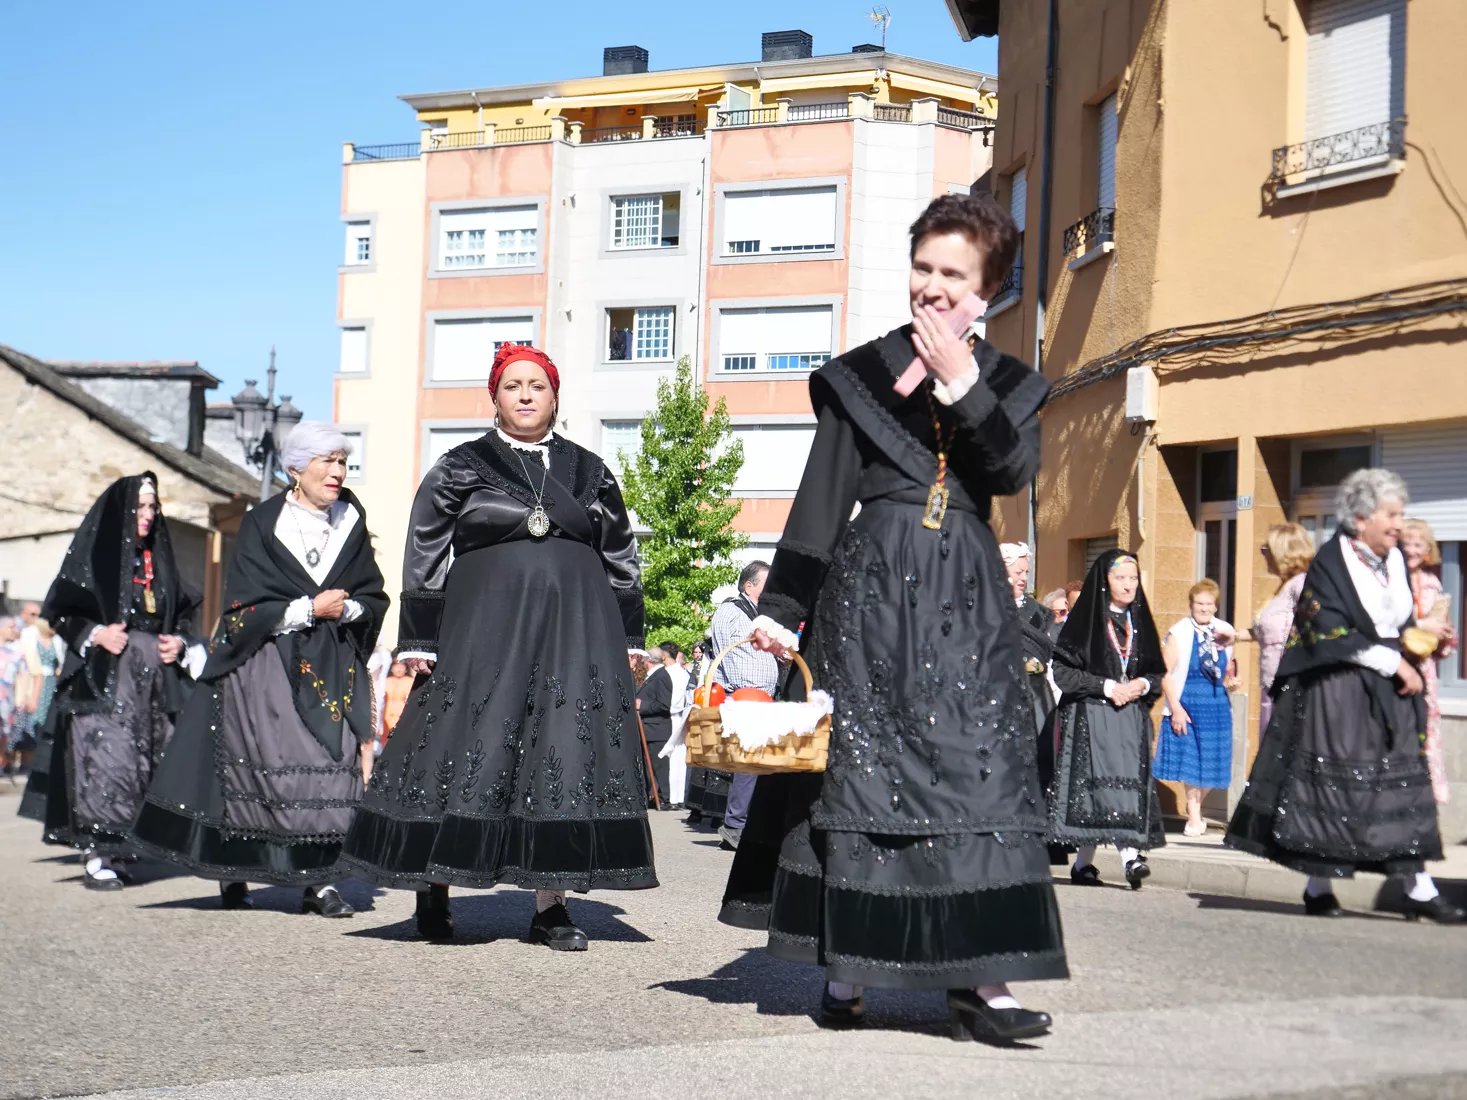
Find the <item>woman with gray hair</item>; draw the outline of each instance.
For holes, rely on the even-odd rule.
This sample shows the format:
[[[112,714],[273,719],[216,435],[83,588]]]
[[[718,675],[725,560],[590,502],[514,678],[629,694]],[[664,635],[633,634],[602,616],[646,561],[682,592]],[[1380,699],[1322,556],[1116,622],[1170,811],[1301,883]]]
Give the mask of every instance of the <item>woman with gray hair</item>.
[[[1248,784],[1224,841],[1228,846],[1267,858],[1309,875],[1303,900],[1307,915],[1340,916],[1342,912],[1331,882],[1365,870],[1401,877],[1405,889],[1404,908],[1407,918],[1459,924],[1467,914],[1441,896],[1424,863],[1443,858],[1435,805],[1421,740],[1426,727],[1419,662],[1444,624],[1417,619],[1405,563],[1398,546],[1408,494],[1404,482],[1389,470],[1364,468],[1344,479],[1337,498],[1340,532],[1319,550],[1308,570],[1288,642],[1273,685],[1274,706]]]
[[[303,887],[302,911],[345,918],[355,911],[334,888],[341,845],[373,761],[373,692],[367,666],[388,602],[360,502],[343,486],[350,443],[332,424],[302,421],[292,432],[282,454],[294,485],[244,516],[226,585],[224,613],[208,646],[208,660],[134,825],[134,839],[144,851],[220,882],[223,909],[250,908],[248,880]]]

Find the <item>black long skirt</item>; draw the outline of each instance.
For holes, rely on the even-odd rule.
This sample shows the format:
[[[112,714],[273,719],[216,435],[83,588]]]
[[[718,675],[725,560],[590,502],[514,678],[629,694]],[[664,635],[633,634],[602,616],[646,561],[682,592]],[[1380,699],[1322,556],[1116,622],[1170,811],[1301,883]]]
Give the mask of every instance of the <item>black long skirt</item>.
[[[386,886],[409,887],[428,882],[484,887],[500,883],[547,889],[637,889],[657,886],[644,798],[645,770],[622,620],[600,560],[588,546],[561,538],[507,542],[458,557],[449,573],[435,672],[416,686],[377,766],[344,845],[343,864],[354,873]]]
[[[168,709],[173,698],[159,654],[157,636],[134,629],[119,660],[109,707],[96,713],[69,713],[65,689],[58,696],[47,724],[51,735],[42,739],[19,813],[43,822],[43,841],[111,855],[133,853],[128,833],[175,728]]]
[[[1147,704],[1139,701],[1117,708],[1105,700],[1084,699],[1064,704],[1057,713],[1059,742],[1049,794],[1052,842],[1060,845],[1083,846],[1108,843],[1120,847],[1154,849],[1166,845],[1159,802],[1151,775],[1152,724]]]
[[[363,788],[356,738],[343,722],[336,754],[329,753],[298,716],[281,654],[274,644],[266,644],[234,671],[217,682],[200,685],[179,720],[170,748],[149,790],[132,832],[135,849],[179,866],[207,879],[308,886],[334,882],[342,876],[337,866],[341,845]]]
[[[1392,736],[1378,711],[1367,677],[1379,675],[1363,668],[1349,667],[1286,680],[1279,691],[1246,788],[1224,840],[1227,846],[1266,858],[1306,874],[1348,878],[1358,871],[1403,875],[1423,870],[1425,862],[1443,858],[1436,808],[1414,705],[1410,699],[1391,695],[1391,725],[1404,733]]]
[[[688,773],[686,803],[688,810],[701,813],[705,824],[717,824],[721,822],[726,812],[729,790],[732,774],[721,770],[698,768],[690,768]]]

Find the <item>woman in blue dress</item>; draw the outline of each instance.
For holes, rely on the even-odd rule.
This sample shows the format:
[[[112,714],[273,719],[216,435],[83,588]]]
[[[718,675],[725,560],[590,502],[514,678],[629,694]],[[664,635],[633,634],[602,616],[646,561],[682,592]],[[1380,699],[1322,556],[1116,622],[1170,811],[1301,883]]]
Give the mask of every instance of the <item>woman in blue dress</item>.
[[[1154,778],[1185,784],[1187,817],[1184,836],[1201,836],[1207,831],[1201,808],[1207,790],[1228,788],[1231,779],[1233,730],[1229,691],[1237,685],[1232,662],[1233,627],[1216,617],[1220,589],[1211,579],[1203,579],[1189,590],[1190,615],[1169,630],[1164,649],[1167,665],[1163,688],[1167,708],[1157,743]]]

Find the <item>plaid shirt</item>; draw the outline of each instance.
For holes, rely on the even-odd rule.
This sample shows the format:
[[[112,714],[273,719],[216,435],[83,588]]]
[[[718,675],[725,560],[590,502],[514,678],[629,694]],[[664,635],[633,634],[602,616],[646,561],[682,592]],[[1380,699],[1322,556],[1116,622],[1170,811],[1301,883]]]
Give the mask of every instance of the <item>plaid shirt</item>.
[[[773,696],[778,685],[779,669],[778,663],[772,654],[756,651],[750,644],[739,646],[728,654],[718,668],[715,679],[731,692],[739,688],[750,687],[757,688]],[[711,636],[716,656],[732,643],[749,636],[753,620],[733,600],[720,605],[713,617],[711,625]]]

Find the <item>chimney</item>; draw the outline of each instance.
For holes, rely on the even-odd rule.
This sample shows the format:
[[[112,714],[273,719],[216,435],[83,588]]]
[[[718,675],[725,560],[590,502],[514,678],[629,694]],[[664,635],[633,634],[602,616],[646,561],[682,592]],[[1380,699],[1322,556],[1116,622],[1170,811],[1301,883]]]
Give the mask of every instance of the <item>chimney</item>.
[[[649,56],[647,50],[639,46],[606,47],[603,52],[603,76],[647,73]]]
[[[885,52],[882,46],[868,43],[857,45],[852,48],[852,53],[874,53]]]
[[[811,57],[813,50],[813,37],[803,30],[787,30],[789,31],[765,32],[762,36],[762,62],[769,62],[791,60]]]

